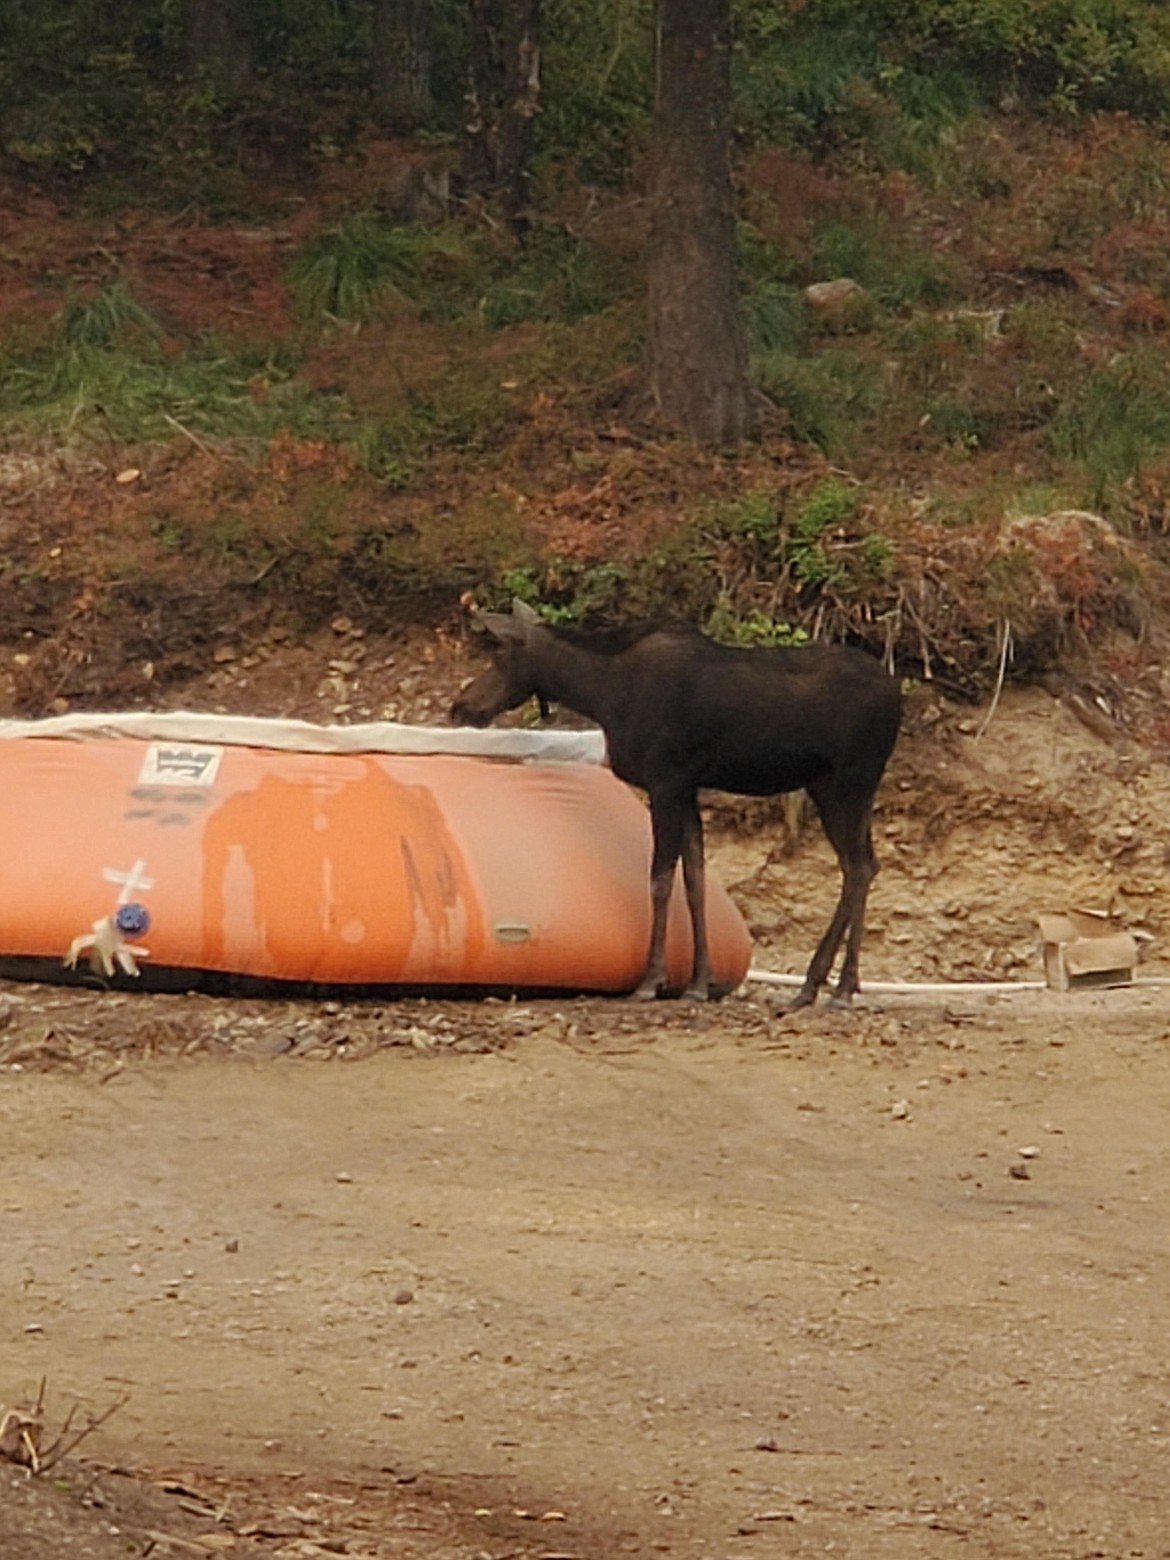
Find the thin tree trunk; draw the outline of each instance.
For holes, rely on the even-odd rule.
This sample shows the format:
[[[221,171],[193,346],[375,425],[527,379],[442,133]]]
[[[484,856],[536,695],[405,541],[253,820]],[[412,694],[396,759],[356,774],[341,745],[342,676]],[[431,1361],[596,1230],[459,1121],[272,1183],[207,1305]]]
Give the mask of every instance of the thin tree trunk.
[[[232,0],[189,0],[186,15],[186,46],[188,71],[193,75],[203,74],[232,89],[238,89],[246,83],[251,73],[252,62],[249,43],[238,25],[238,14]]]
[[[648,256],[649,376],[657,411],[666,423],[709,445],[731,445],[752,431],[753,421],[743,328],[736,306],[734,205],[730,169],[730,0],[658,0],[655,104],[652,127],[650,182],[651,230]]]
[[[397,130],[413,131],[428,120],[432,107],[431,88],[430,17],[429,0],[375,0],[373,57],[371,74],[384,119]]]
[[[470,0],[471,29],[464,137],[463,168],[467,188],[500,202],[507,223],[518,233],[525,229],[528,200],[528,174],[534,139],[534,124],[540,105],[541,0]]]

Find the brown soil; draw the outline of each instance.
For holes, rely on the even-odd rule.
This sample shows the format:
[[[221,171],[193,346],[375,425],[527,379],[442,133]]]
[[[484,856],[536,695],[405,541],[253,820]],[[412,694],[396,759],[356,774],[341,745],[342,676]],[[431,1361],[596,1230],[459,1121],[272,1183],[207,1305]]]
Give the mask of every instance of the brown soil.
[[[483,1009],[403,1006],[387,1027],[423,1041],[346,1063],[336,1046],[282,1059],[159,1058],[97,1073],[9,1075],[4,1093],[6,1262],[12,1279],[5,1354],[8,1392],[28,1395],[47,1374],[52,1405],[130,1400],[86,1445],[97,1462],[79,1476],[126,1548],[148,1531],[217,1539],[240,1554],[533,1555],[848,1553],[926,1557],[958,1543],[983,1556],[1159,1553],[1164,1534],[1166,1276],[1161,1210],[1170,1187],[1162,1117],[1170,1079],[1163,999],[1148,995],[889,1001],[853,1018],[817,1014],[780,1025],[756,1001],[669,1015],[589,1001]],[[43,1560],[68,1552],[40,1519],[2,1552]],[[148,1472],[155,1504],[140,1515],[141,1493],[115,1471]],[[464,1030],[494,1049],[469,1056],[442,1042]],[[222,1019],[262,1045],[269,1028],[227,1012]],[[149,1004],[170,1027],[185,1020],[160,998]]]
[[[1170,1192],[1163,1112],[1170,1089],[1170,1036],[1160,987],[1103,992],[869,996],[854,1014],[779,1014],[770,991],[757,985],[716,1007],[577,999],[501,1002],[237,1002],[9,986],[0,993],[5,1310],[0,1401],[27,1405],[47,1377],[46,1445],[75,1401],[80,1424],[127,1398],[66,1464],[35,1480],[14,1469],[0,1512],[0,1553],[28,1560],[143,1554],[600,1557],[664,1553],[695,1560],[774,1555],[1148,1556],[1164,1552],[1163,1481],[1170,1383],[1160,1363],[1170,1316],[1161,1211]],[[1153,938],[1146,973],[1164,973],[1165,772],[1145,753],[1105,743],[1055,699],[1011,693],[987,728],[919,694],[883,796],[877,834],[885,868],[874,889],[863,978],[1037,979],[1034,912],[1071,903],[1109,904]],[[799,970],[828,910],[834,874],[815,826],[769,860],[781,812],[723,805],[712,810],[716,862],[754,926],[761,966]],[[431,641],[410,661],[401,714],[436,713],[468,659]],[[295,713],[328,714],[330,670],[321,656]],[[221,702],[266,701],[235,663],[222,662]]]

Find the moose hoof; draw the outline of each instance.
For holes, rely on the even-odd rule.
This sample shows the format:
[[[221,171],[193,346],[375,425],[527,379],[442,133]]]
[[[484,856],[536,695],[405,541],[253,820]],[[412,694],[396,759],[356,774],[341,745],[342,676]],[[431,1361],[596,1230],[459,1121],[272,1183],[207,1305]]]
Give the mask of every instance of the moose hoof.
[[[718,986],[712,982],[690,983],[682,993],[682,997],[686,1000],[701,1002],[716,1002],[722,999],[728,988]]]
[[[850,1012],[854,1011],[852,1003],[852,993],[845,993],[837,992],[830,997],[826,1004],[827,1009],[838,1012]]]
[[[802,987],[792,1001],[786,1005],[783,1011],[787,1014],[795,1013],[805,1008],[813,1006],[816,1001],[818,992],[816,987],[810,988]]]
[[[660,980],[647,978],[640,983],[630,994],[630,1000],[638,1002],[651,1002],[656,1000],[665,993]]]

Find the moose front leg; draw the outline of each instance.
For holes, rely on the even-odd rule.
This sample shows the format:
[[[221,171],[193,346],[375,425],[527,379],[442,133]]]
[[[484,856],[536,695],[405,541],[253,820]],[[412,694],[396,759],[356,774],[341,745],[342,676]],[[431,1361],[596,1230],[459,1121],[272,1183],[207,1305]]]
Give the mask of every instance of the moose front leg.
[[[844,886],[832,918],[814,953],[803,983],[794,999],[787,1006],[787,1012],[794,1012],[815,1003],[821,988],[827,979],[841,942],[848,920],[849,910]]]
[[[665,956],[668,910],[677,862],[682,849],[688,809],[679,799],[651,793],[650,802],[653,833],[653,846],[650,879],[652,917],[649,950],[644,974],[632,995],[636,1000],[652,1000],[662,994],[666,979]]]

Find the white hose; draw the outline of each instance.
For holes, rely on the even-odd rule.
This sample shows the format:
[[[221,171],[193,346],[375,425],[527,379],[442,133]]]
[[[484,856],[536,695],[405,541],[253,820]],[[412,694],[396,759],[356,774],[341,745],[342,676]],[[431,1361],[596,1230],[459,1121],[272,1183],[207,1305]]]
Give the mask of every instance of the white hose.
[[[1015,981],[921,982],[865,980],[861,993],[890,994],[923,993],[944,994],[998,994],[1010,992],[1037,991],[1049,989],[1045,981]],[[785,987],[799,987],[804,985],[804,977],[751,968],[745,978],[750,981]],[[1170,985],[1170,976],[1160,977],[1138,977],[1119,984],[1152,987]]]

